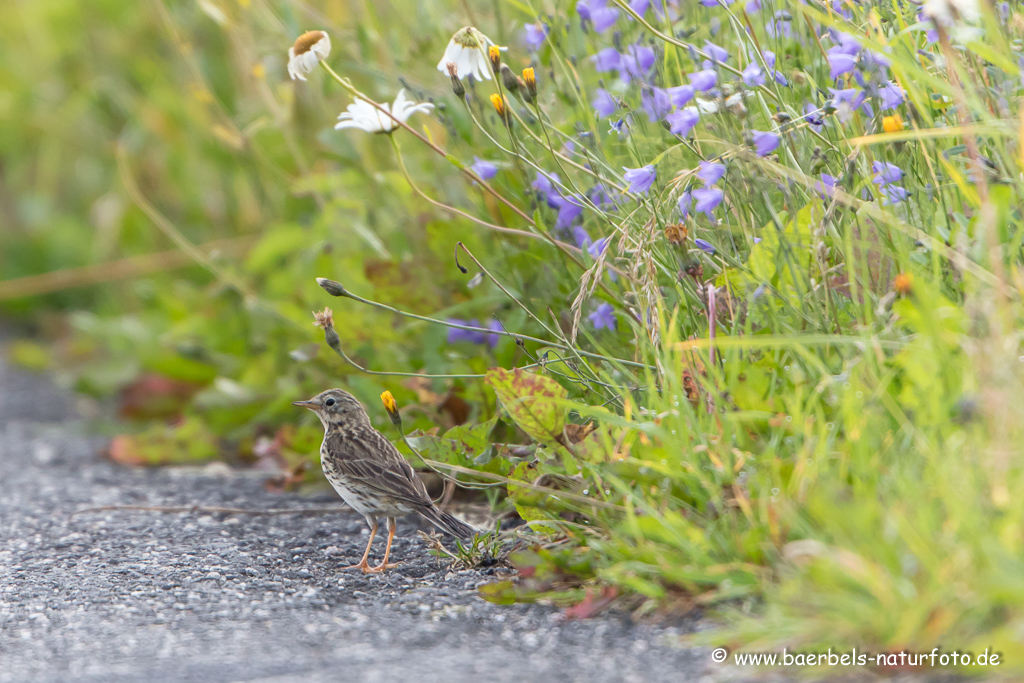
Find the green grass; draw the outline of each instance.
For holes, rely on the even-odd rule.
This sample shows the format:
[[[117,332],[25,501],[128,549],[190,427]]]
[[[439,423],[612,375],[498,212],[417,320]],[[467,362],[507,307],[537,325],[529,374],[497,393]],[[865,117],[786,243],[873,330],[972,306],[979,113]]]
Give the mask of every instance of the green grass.
[[[0,34],[0,311],[33,323],[55,343],[49,349],[20,345],[14,360],[63,370],[81,391],[104,396],[156,375],[197,387],[170,410],[185,413],[181,428],[142,424],[138,435],[150,460],[184,428],[214,441],[202,450],[244,462],[260,436],[274,435],[290,459],[314,458],[320,426],[289,403],[342,384],[365,402],[383,432],[396,437],[376,396],[394,393],[419,456],[480,486],[497,510],[515,509],[530,522],[532,550],[510,556],[525,572],[522,584],[494,589],[492,598],[580,600],[593,583],[612,584],[643,611],[698,605],[718,606],[728,625],[712,637],[734,649],[999,650],[1007,678],[1020,671],[1024,594],[1024,400],[1020,50],[1024,21],[1015,2],[1005,19],[985,6],[972,31],[952,30],[949,47],[929,41],[912,5],[767,4],[758,12],[688,3],[676,22],[648,10],[642,23],[619,16],[620,49],[639,41],[655,50],[650,83],[663,88],[685,85],[704,57],[685,48],[712,40],[731,54],[717,76],[737,92],[739,72],[771,50],[788,87],[771,80],[705,113],[688,139],[673,135],[642,109],[643,87],[597,71],[588,57],[613,44],[611,34],[582,29],[573,3],[323,2],[80,3],[49,0],[18,4]],[[435,66],[453,32],[469,23],[508,48],[502,62],[537,73],[537,107],[511,96],[515,120],[507,130],[490,106],[493,81],[470,86],[466,105]],[[880,71],[860,56],[872,111],[828,107],[830,26],[857,36],[861,48],[885,53],[906,101],[882,112]],[[657,167],[654,186],[612,206],[586,204],[578,225],[610,246],[602,253],[551,245],[577,239],[532,185],[538,170],[559,175],[552,191],[563,196],[626,187],[621,168]],[[434,116],[416,114],[409,124],[450,156],[446,160],[403,129],[389,137],[332,129],[353,88],[386,103],[404,86],[413,100],[435,102]],[[305,83],[287,80],[286,50],[309,27],[329,31],[334,47],[328,62],[344,83],[318,68]],[[699,190],[698,162],[720,158],[728,164],[716,223],[677,204],[686,190]],[[446,327],[423,319],[499,322],[512,335],[450,341]],[[602,86],[623,102],[611,119],[629,116],[629,136],[619,137],[589,104]],[[330,353],[309,312],[331,305],[340,348],[370,375]],[[906,198],[894,204],[875,178],[879,161],[898,165]],[[499,165],[489,193],[461,172],[476,156]],[[535,54],[523,46],[521,27],[540,18],[551,32]],[[759,158],[750,142],[756,130],[781,134],[778,150]],[[363,299],[327,297],[314,278],[329,277]],[[791,15],[791,37],[766,29],[775,11]],[[609,305],[616,329],[594,327],[599,305]],[[803,118],[807,102],[825,120],[821,130]],[[823,192],[821,173],[838,177],[837,192]]]

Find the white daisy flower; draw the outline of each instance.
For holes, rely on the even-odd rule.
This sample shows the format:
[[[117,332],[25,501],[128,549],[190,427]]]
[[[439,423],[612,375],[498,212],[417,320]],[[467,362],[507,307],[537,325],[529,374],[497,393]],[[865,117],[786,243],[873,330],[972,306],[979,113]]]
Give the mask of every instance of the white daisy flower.
[[[299,37],[288,51],[289,60],[287,68],[291,79],[306,80],[304,75],[312,72],[320,61],[326,59],[329,55],[331,48],[330,38],[326,32],[319,30],[305,32]]]
[[[346,111],[339,115],[335,129],[357,128],[370,133],[391,133],[399,126],[392,118],[364,100],[358,99],[348,106]],[[398,93],[393,104],[383,103],[383,108],[391,112],[393,116],[404,123],[416,112],[430,113],[435,105],[431,103],[414,103],[406,99],[404,89]]]
[[[478,80],[491,80],[491,73],[488,52],[489,47],[493,42],[474,27],[464,27],[453,35],[437,67],[440,72],[447,74],[447,63],[451,62],[456,65],[458,77],[464,78],[471,75]]]

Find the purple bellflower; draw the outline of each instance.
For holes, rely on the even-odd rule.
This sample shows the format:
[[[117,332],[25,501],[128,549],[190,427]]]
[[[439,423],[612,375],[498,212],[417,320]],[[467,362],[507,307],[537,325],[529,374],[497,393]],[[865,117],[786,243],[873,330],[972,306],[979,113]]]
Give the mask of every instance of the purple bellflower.
[[[656,172],[653,165],[649,165],[634,169],[624,168],[624,178],[629,184],[629,192],[646,194],[653,184],[656,178]]]

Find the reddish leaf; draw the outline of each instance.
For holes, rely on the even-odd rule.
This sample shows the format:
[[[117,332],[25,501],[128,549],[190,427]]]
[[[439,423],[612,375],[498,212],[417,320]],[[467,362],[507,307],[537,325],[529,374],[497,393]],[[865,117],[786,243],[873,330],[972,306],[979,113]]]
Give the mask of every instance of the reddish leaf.
[[[519,427],[537,442],[552,443],[561,441],[565,418],[566,408],[564,404],[568,394],[567,390],[552,378],[519,369],[510,372],[502,368],[492,368],[486,374],[485,382],[493,389],[502,405]]]
[[[575,605],[564,610],[564,615],[570,619],[586,619],[594,616],[607,607],[618,597],[618,590],[612,586],[607,586],[602,589],[601,594],[596,596],[593,590],[587,588],[586,595],[583,601]]]

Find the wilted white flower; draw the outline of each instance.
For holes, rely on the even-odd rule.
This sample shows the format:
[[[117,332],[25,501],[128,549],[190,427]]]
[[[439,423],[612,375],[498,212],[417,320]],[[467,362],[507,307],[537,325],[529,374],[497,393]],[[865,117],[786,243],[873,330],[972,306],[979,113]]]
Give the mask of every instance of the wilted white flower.
[[[980,17],[980,9],[978,0],[926,0],[921,9],[924,14],[940,24],[946,26],[953,26],[958,18],[963,21],[971,23],[976,22]]]
[[[491,78],[488,48],[495,43],[474,27],[464,27],[455,33],[451,39],[437,67],[442,73],[448,74],[447,63],[455,63],[458,77],[464,78],[471,75],[478,80],[487,80]]]
[[[738,116],[745,116],[747,112],[747,109],[744,102],[744,95],[742,92],[738,92],[726,98],[725,105],[730,112]]]
[[[697,105],[698,111],[702,114],[716,114],[719,110],[719,106],[716,101],[701,99],[703,98],[695,98],[695,104]]]
[[[348,106],[346,111],[339,115],[339,123],[336,124],[335,129],[356,128],[372,133],[391,133],[399,126],[393,119],[364,100],[358,99]],[[414,103],[406,99],[404,89],[399,91],[393,104],[383,103],[383,108],[391,112],[393,116],[403,122],[407,121],[412,114],[419,112],[430,113],[435,105],[428,103]]]
[[[291,79],[306,80],[304,75],[312,72],[320,61],[328,58],[331,48],[330,38],[327,33],[321,30],[307,31],[298,38],[288,52],[289,60],[287,68]]]

